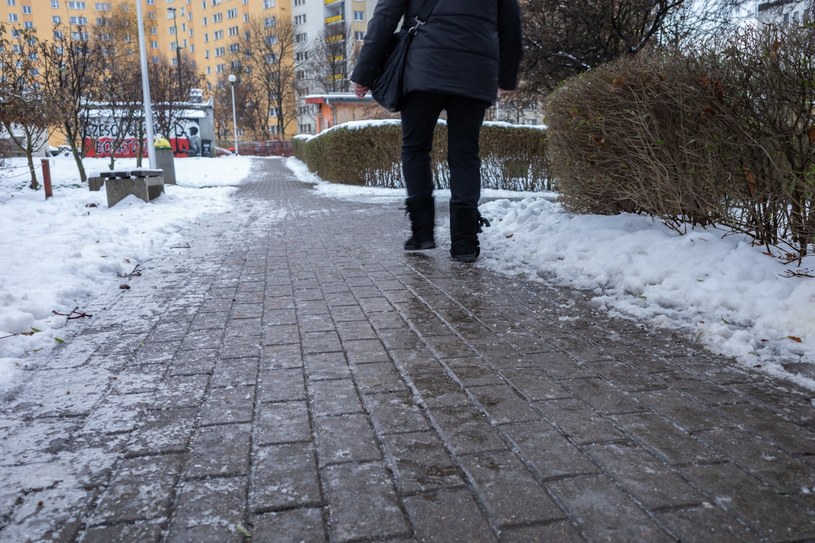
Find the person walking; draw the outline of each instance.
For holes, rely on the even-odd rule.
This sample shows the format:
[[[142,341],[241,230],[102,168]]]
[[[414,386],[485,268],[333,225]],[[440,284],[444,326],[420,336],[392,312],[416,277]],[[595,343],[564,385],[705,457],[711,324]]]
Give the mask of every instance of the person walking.
[[[433,195],[434,186],[430,156],[434,130],[442,110],[447,112],[448,138],[448,162],[450,173],[450,210],[451,256],[458,261],[473,262],[480,253],[478,234],[487,222],[478,211],[481,183],[479,149],[479,136],[485,113],[499,93],[515,89],[522,49],[520,10],[517,0],[439,0],[425,23],[421,23],[409,49],[405,67],[401,112],[402,128],[402,167],[407,190],[406,208],[410,217],[412,234],[403,247],[409,251],[434,248],[435,205]],[[401,19],[406,28],[415,25],[418,14],[427,0],[379,0],[369,23],[363,46],[351,76],[355,94],[361,98],[369,91],[388,52],[393,34]]]

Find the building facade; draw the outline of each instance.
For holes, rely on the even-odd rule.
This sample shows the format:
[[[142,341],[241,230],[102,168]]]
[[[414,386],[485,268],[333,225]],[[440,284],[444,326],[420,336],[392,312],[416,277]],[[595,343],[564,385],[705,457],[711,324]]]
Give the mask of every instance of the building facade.
[[[764,23],[787,24],[806,24],[811,22],[815,16],[815,0],[775,0],[777,1],[759,3],[757,7],[757,17],[758,21]]]
[[[298,121],[287,138],[298,132],[312,133],[316,125],[316,110],[303,99],[307,94],[318,91],[309,77],[308,60],[326,29],[350,28],[350,32],[344,37],[360,45],[377,0],[141,0],[146,30],[146,47],[148,60],[155,61],[162,55],[175,64],[179,58],[192,59],[208,81],[204,94],[211,95],[219,83],[223,84],[231,71],[230,48],[243,32],[250,19],[259,18],[268,21],[291,19],[296,28],[296,48],[294,61],[300,68],[297,96]],[[55,24],[69,25],[78,32],[87,31],[87,27],[101,22],[119,1],[132,4],[132,0],[0,0],[0,20],[9,27],[21,26],[36,29],[41,37],[47,35]],[[346,75],[353,66],[347,66]]]

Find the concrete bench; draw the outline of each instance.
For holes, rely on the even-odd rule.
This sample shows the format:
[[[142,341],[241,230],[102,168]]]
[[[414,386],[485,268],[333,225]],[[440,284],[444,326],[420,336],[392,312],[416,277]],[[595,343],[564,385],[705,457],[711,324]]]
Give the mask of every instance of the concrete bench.
[[[134,195],[146,202],[153,200],[164,192],[164,186],[163,169],[134,169],[132,170],[120,170],[104,171],[100,174],[107,192],[108,207],[112,207],[129,195]]]

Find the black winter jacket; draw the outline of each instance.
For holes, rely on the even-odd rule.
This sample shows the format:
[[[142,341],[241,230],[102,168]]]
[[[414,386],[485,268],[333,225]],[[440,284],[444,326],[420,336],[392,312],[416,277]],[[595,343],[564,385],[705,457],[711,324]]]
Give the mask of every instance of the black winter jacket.
[[[498,87],[507,90],[515,90],[522,47],[521,36],[520,9],[517,0],[439,0],[424,26],[420,27],[409,49],[405,73],[404,93],[419,90],[471,97],[490,102],[495,100]],[[363,46],[351,78],[354,82],[370,88],[384,60],[391,38],[403,16],[406,27],[414,25],[416,16],[426,0],[379,0],[369,23]]]

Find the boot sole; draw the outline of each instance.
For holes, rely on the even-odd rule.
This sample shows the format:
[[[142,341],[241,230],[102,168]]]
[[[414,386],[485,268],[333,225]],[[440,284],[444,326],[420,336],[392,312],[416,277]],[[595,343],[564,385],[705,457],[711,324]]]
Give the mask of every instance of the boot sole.
[[[474,262],[477,258],[477,254],[453,254],[452,257],[455,260],[462,262],[470,263]]]
[[[404,248],[405,251],[413,251],[426,250],[436,248],[435,242],[431,241],[425,241],[427,242],[422,242],[415,245],[405,245]]]

